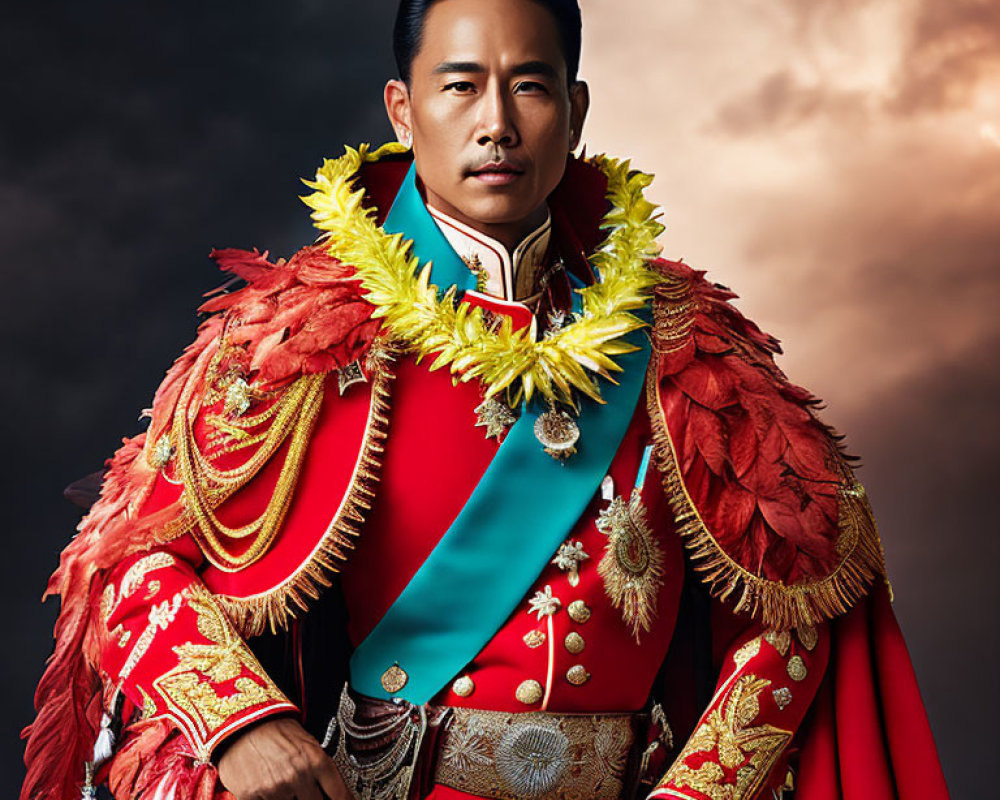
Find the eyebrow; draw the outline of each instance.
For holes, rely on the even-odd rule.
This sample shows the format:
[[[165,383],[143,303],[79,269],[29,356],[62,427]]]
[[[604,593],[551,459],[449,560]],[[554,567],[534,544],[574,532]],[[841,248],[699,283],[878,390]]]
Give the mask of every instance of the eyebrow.
[[[486,68],[481,63],[472,61],[448,61],[439,63],[431,72],[435,75],[450,73],[473,73],[480,74],[486,72]],[[540,60],[533,60],[516,65],[512,69],[512,73],[516,75],[544,75],[553,79],[557,77],[557,70],[550,63]]]

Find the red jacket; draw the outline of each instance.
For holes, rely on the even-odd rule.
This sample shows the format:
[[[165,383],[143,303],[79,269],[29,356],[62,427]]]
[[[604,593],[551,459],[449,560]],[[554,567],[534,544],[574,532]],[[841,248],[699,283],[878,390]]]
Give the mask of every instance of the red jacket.
[[[154,401],[149,431],[126,442],[110,462],[101,497],[66,550],[49,589],[63,597],[55,651],[36,695],[39,718],[26,732],[28,773],[21,799],[73,797],[105,711],[127,723],[113,756],[99,770],[118,797],[174,786],[176,800],[222,796],[210,755],[227,737],[269,714],[310,712],[310,665],[292,636],[297,674],[281,690],[248,646],[266,630],[292,630],[339,570],[351,644],[364,638],[415,572],[474,488],[499,445],[474,424],[483,393],[477,382],[458,383],[387,347],[350,267],[329,257],[320,243],[273,264],[258,252],[220,251],[219,265],[247,281],[246,288],[210,299],[198,339],[169,372]],[[654,291],[653,355],[644,396],[610,469],[613,493],[628,501],[645,447],[653,446],[653,465],[634,500],[659,560],[645,626],[625,616],[600,565],[610,545],[597,520],[609,502],[598,494],[564,544],[586,557],[574,569],[552,562],[501,629],[435,702],[488,709],[588,712],[639,710],[655,687],[677,736],[677,750],[657,753],[663,776],[653,795],[689,798],[750,798],[784,785],[794,763],[799,798],[947,796],[912,670],[886,597],[881,549],[867,500],[834,431],[817,418],[815,397],[789,382],[773,362],[779,346],[728,302],[736,296],[683,263],[655,259],[662,280]],[[604,189],[597,170],[574,158],[550,202],[556,234],[585,271],[583,256],[599,243]],[[694,703],[694,672],[682,605],[682,586],[699,578],[712,597],[709,630],[715,689],[706,706]],[[369,204],[384,212],[406,165],[389,159],[364,168]],[[559,600],[549,617],[531,613],[537,592]],[[351,364],[358,364],[365,382],[344,381]],[[437,786],[435,796],[462,794]]]

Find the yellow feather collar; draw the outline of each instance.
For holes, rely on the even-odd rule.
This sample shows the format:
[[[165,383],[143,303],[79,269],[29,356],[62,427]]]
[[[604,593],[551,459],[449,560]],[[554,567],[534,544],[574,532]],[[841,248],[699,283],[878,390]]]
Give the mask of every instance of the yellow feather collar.
[[[439,299],[436,287],[429,283],[430,263],[422,265],[409,252],[410,242],[400,234],[390,235],[374,223],[374,210],[363,208],[364,189],[353,189],[361,164],[407,150],[396,142],[372,150],[364,143],[357,149],[347,147],[343,157],[325,160],[313,181],[302,181],[315,191],[302,199],[311,209],[315,226],[325,233],[331,256],[354,266],[370,301],[391,336],[404,342],[420,357],[436,354],[431,370],[448,365],[457,380],[479,379],[487,389],[487,398],[509,389],[512,404],[537,392],[547,400],[575,405],[574,389],[602,403],[596,375],[612,380],[610,373],[622,370],[612,357],[636,350],[621,337],[647,324],[630,312],[645,306],[649,288],[659,281],[646,262],[661,251],[655,240],[664,229],[654,215],[657,207],[644,198],[643,191],[653,176],[629,169],[629,163],[597,155],[587,159],[607,176],[607,198],[612,208],[601,222],[608,235],[590,260],[600,278],[596,284],[581,289],[582,311],[574,322],[536,342],[526,328],[514,332],[509,318],[493,331],[484,322],[482,309],[465,302],[455,303],[454,286]]]

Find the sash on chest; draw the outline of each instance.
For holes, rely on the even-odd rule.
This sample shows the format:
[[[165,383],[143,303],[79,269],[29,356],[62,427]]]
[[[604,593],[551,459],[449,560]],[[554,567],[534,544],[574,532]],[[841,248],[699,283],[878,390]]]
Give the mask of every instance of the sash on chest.
[[[481,650],[512,613],[594,497],[627,430],[641,394],[651,349],[644,330],[625,337],[637,350],[618,358],[623,370],[616,385],[606,381],[602,386],[603,405],[584,398],[577,423],[581,433],[577,453],[563,463],[547,454],[533,433],[536,419],[549,408],[538,400],[523,404],[518,417],[470,497],[442,538],[373,630],[356,648],[350,662],[350,684],[359,693],[380,698],[399,697],[416,704],[426,703],[454,678]],[[422,261],[433,260],[433,282],[438,286],[467,286],[469,271],[431,218],[419,194],[411,166],[383,227],[388,233],[402,233],[413,242],[413,252]]]

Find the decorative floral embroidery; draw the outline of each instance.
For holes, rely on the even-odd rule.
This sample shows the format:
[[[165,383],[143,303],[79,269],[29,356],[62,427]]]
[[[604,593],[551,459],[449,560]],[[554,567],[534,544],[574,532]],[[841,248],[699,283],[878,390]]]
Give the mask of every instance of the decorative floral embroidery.
[[[792,732],[767,724],[751,727],[760,710],[759,695],[772,684],[770,680],[747,674],[738,678],[724,697],[710,712],[705,720],[696,730],[658,788],[690,788],[716,800],[748,800],[756,795],[778,757],[792,736]],[[695,769],[686,762],[691,755],[714,752],[718,760],[705,761]]]

